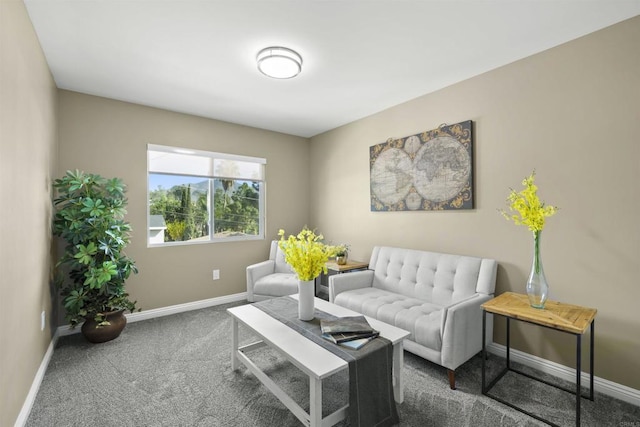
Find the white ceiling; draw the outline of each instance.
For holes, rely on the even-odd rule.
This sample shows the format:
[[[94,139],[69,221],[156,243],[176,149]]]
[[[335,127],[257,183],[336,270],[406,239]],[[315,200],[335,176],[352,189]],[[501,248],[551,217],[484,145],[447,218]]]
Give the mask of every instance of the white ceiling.
[[[640,0],[367,0],[259,0],[24,0],[54,78],[60,88],[302,136],[309,137],[337,127],[640,14]],[[303,73],[290,80],[273,80],[256,71],[255,56],[260,49],[271,45],[287,46],[303,55]]]

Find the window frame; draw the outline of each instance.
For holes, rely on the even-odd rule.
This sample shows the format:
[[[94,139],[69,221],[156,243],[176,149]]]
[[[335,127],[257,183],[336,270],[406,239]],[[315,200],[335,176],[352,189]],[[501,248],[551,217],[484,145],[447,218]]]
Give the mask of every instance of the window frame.
[[[153,144],[147,144],[146,187],[146,242],[148,248],[194,245],[243,241],[265,240],[266,214],[266,159],[226,153],[220,153],[188,148]],[[208,180],[209,202],[209,240],[194,240],[150,243],[151,216],[150,212],[151,208],[150,197],[150,174],[159,174],[200,178]],[[258,233],[254,235],[249,235],[222,237],[215,237],[214,231],[215,227],[215,180],[229,178],[240,181],[259,182],[260,186],[258,193]],[[257,164],[261,170],[261,179],[216,175],[213,167],[210,173],[204,174],[195,174],[155,171],[151,171],[151,154],[161,152],[212,159],[212,163],[216,160],[227,160]]]

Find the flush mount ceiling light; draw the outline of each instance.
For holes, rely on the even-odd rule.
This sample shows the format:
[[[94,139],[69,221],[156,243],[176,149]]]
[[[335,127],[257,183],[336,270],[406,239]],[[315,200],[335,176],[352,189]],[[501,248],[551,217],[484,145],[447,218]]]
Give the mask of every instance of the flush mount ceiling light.
[[[296,52],[290,49],[283,47],[268,47],[258,52],[256,58],[259,71],[269,77],[280,79],[286,79],[294,77],[301,72],[302,60],[301,56]]]

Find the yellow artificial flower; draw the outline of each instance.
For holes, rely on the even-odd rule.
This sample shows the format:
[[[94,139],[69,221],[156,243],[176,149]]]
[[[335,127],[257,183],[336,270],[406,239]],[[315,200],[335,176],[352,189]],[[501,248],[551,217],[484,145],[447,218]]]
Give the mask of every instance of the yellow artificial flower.
[[[299,232],[297,236],[291,235],[285,239],[285,231],[281,228],[277,234],[280,236],[279,245],[285,256],[285,261],[294,269],[300,281],[310,281],[319,276],[321,272],[327,273],[326,263],[330,257],[335,256],[337,249],[333,246],[322,244],[323,234],[317,235],[312,231],[305,227]]]
[[[517,225],[526,225],[528,229],[534,233],[542,231],[545,224],[545,218],[553,215],[557,212],[558,208],[554,206],[548,206],[541,202],[537,194],[538,187],[534,184],[535,174],[535,170],[531,175],[525,178],[521,183],[525,188],[519,192],[512,189],[507,199],[510,213],[503,210],[499,211],[507,220],[511,220]]]

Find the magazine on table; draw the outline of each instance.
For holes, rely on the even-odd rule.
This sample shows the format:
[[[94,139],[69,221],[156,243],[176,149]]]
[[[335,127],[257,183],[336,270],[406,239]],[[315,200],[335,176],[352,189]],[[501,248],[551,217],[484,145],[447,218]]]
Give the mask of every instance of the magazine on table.
[[[354,349],[358,349],[378,336],[379,332],[372,328],[364,316],[352,316],[327,320],[329,319],[321,319],[321,325],[322,337],[336,344]]]
[[[345,342],[350,341],[367,338],[374,338],[379,335],[379,331],[370,331],[372,332],[358,333],[336,333],[332,334],[326,333],[322,334],[323,338],[335,343],[338,344]]]
[[[322,334],[323,338],[338,345],[353,349],[358,349],[362,347],[369,342],[377,337],[379,334],[377,331],[366,336],[361,335],[357,338],[351,338],[347,340],[337,341],[332,334]]]
[[[360,315],[360,316],[343,317],[334,319],[321,319],[321,329],[322,333],[334,334],[337,333],[370,333],[375,331],[368,322],[365,317]]]

